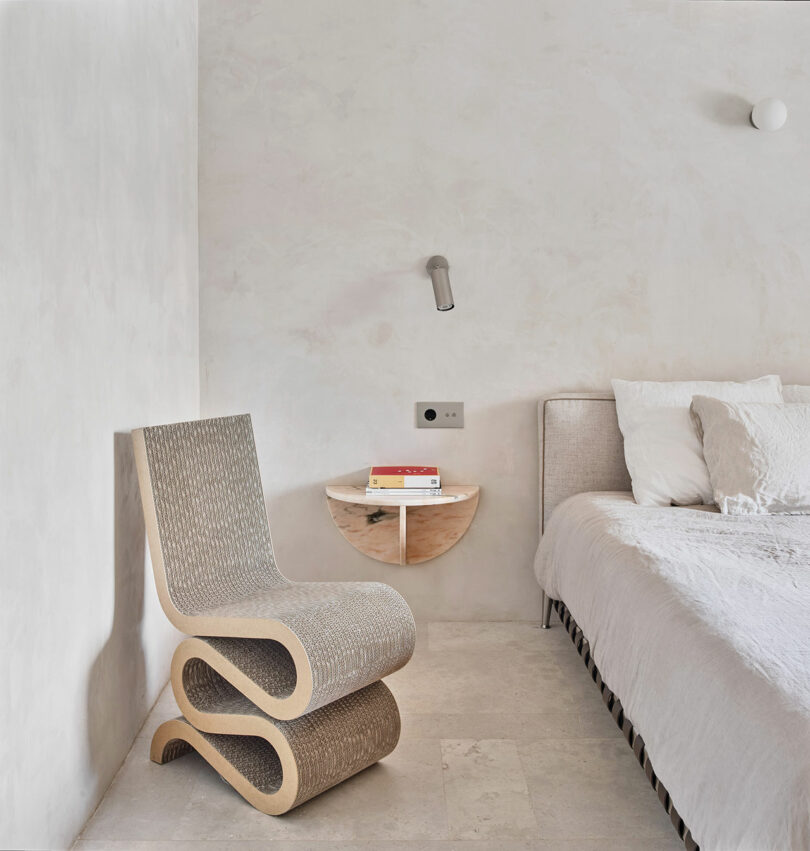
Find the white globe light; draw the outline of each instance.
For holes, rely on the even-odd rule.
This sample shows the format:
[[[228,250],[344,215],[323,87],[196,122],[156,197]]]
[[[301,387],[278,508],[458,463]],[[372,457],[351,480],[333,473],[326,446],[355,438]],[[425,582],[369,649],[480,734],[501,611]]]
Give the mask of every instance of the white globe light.
[[[751,122],[758,129],[769,131],[775,131],[781,128],[785,124],[787,116],[787,109],[785,103],[775,98],[767,98],[754,105],[751,115]]]

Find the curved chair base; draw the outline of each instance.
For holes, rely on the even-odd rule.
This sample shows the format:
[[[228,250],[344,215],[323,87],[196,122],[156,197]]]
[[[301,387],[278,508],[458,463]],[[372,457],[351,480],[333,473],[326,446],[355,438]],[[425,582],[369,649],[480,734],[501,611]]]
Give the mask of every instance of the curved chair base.
[[[395,701],[388,687],[378,682],[292,721],[281,721],[269,717],[220,677],[218,682],[212,678],[206,712],[195,709],[185,697],[184,703],[191,708],[190,719],[179,718],[163,723],[153,736],[150,759],[161,764],[195,750],[238,792],[257,809],[272,816],[282,814],[337,784],[388,755],[398,743],[401,719]]]
[[[267,639],[192,637],[184,640],[176,648],[171,663],[171,683],[180,710],[186,718],[191,718],[194,711],[207,712],[215,711],[212,706],[221,696],[223,680],[266,713],[276,719],[289,720],[300,716],[306,707],[306,692],[303,700],[291,700],[300,679],[295,660],[283,643]]]

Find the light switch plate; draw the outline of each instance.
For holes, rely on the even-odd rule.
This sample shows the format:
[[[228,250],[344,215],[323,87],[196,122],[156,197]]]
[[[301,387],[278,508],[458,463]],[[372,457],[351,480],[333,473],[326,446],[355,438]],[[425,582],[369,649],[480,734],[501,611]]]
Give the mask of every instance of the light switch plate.
[[[464,428],[464,402],[416,402],[416,422],[417,428]]]

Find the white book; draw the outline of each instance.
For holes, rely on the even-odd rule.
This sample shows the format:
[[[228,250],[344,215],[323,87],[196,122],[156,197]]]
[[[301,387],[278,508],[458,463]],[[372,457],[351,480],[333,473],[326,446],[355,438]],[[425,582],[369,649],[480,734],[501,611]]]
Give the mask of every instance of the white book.
[[[399,497],[435,495],[442,495],[442,488],[376,488],[366,487],[366,495],[371,496],[394,496]]]

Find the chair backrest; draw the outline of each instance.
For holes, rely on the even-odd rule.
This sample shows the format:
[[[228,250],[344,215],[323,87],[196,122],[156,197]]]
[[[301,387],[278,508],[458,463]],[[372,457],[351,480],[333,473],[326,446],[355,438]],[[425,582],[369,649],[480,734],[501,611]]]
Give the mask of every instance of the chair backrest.
[[[155,577],[164,607],[166,590],[175,608],[183,615],[193,614],[287,582],[275,565],[250,416],[242,415],[143,428],[132,433]]]

